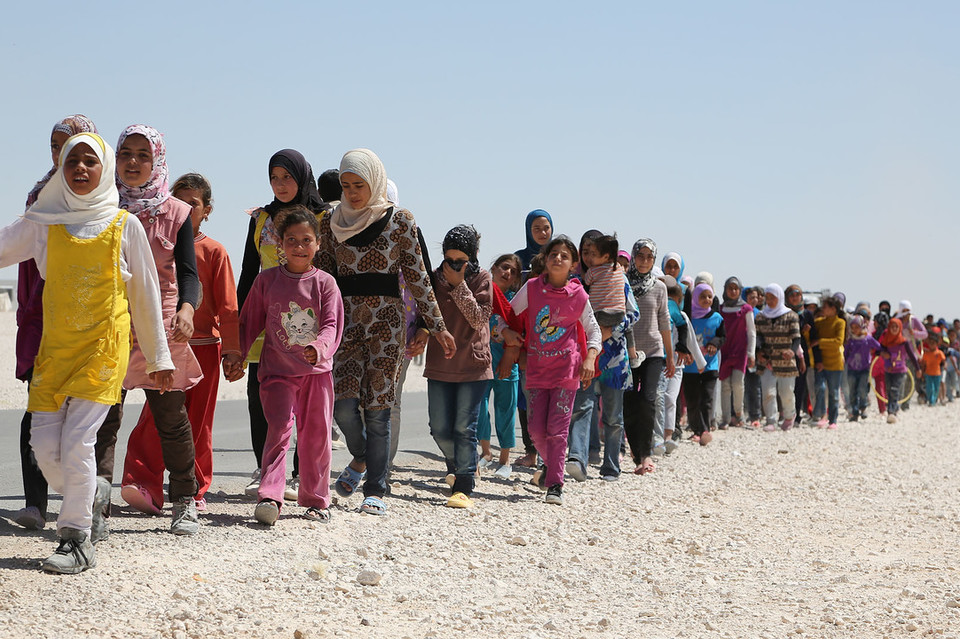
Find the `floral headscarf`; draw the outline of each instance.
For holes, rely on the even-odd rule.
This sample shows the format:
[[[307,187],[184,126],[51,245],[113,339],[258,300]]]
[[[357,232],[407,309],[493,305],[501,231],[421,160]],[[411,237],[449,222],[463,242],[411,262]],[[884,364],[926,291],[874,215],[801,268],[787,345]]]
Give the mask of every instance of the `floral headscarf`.
[[[139,134],[146,138],[150,146],[152,155],[152,165],[151,174],[146,184],[138,187],[132,187],[125,184],[117,173],[116,181],[120,196],[120,206],[133,214],[155,216],[161,206],[170,196],[168,181],[169,175],[165,157],[165,146],[161,133],[152,127],[140,124],[136,124],[127,127],[120,135],[117,145],[118,151],[122,146],[124,142],[130,135]]]
[[[54,125],[51,135],[57,132],[65,133],[69,137],[84,132],[97,133],[97,129],[94,123],[87,117],[81,114],[74,114],[63,119]],[[40,181],[36,183],[27,196],[25,207],[29,207],[35,203],[40,192],[56,172],[57,166],[53,166]]]
[[[640,250],[645,247],[651,250],[655,261],[657,253],[657,247],[654,241],[648,238],[641,238],[636,241],[632,249],[630,265],[627,271],[627,276],[631,287],[636,297],[643,296],[653,288],[657,280],[653,267],[653,263],[651,263],[651,269],[646,273],[640,273],[636,266],[636,257]]]

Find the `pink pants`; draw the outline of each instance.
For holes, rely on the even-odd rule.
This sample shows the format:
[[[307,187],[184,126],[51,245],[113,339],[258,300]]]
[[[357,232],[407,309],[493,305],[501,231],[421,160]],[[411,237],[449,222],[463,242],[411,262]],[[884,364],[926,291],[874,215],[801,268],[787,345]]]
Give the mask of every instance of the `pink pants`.
[[[563,485],[568,436],[576,390],[557,388],[555,389],[528,389],[528,432],[538,452],[546,464],[545,486],[549,487],[555,485]]]
[[[212,432],[220,378],[221,344],[190,345],[201,367],[203,379],[185,393],[184,403],[192,429],[195,451],[195,475],[199,487],[195,497],[199,500],[204,497],[211,484],[213,467]],[[138,421],[129,438],[123,472],[122,485],[136,484],[148,490],[156,505],[164,504],[163,482],[165,468],[159,434],[150,408],[145,404]]]
[[[303,507],[327,508],[330,504],[329,477],[332,457],[331,444],[331,430],[334,396],[332,374],[329,372],[299,377],[270,376],[260,380],[260,395],[268,427],[261,468],[259,499],[270,499],[282,504],[286,477],[286,456],[294,423],[297,428],[300,484],[298,502]]]

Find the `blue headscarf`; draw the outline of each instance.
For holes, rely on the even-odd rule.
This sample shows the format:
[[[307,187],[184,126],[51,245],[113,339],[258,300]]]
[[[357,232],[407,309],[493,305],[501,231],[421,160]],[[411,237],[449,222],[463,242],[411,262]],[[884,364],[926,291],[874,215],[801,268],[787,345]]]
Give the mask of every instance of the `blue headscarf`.
[[[534,220],[541,217],[546,218],[550,224],[552,232],[554,225],[550,214],[544,210],[540,209],[536,209],[527,214],[525,222],[526,247],[515,252],[520,259],[524,270],[529,270],[532,258],[540,252],[542,246],[534,241],[531,230]]]

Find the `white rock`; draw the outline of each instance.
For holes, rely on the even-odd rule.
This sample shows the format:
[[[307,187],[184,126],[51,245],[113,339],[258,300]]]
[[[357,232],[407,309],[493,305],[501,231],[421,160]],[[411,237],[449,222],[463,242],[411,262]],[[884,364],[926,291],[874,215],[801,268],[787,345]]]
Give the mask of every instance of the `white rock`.
[[[527,538],[523,536],[516,536],[509,539],[507,543],[517,546],[526,546],[528,543]]]
[[[356,579],[358,583],[368,586],[375,586],[379,584],[382,578],[382,575],[375,571],[371,570],[363,570],[358,574]]]

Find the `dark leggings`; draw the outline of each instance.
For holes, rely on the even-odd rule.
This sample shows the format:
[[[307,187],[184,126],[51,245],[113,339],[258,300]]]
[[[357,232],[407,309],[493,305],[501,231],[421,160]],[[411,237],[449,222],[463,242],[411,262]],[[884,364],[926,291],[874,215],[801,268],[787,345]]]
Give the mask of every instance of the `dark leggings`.
[[[696,435],[701,435],[708,430],[714,411],[714,405],[715,389],[718,377],[717,371],[706,371],[702,373],[685,373],[683,381],[684,393],[687,405],[688,415],[688,423],[691,431]]]
[[[632,370],[634,384],[623,395],[624,430],[635,464],[640,465],[643,459],[651,455],[656,412],[656,402],[659,380],[665,365],[665,357],[647,357],[639,367]]]

